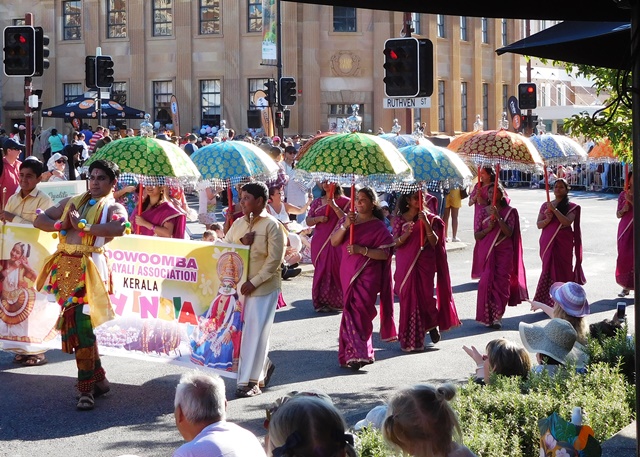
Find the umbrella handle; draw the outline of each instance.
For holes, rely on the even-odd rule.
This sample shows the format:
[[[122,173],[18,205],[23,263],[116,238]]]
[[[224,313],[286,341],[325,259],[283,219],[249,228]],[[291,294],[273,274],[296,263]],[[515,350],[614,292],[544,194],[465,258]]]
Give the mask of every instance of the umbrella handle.
[[[494,182],[494,188],[492,198],[492,206],[495,207],[497,202],[497,192],[499,179],[500,167],[499,163],[496,163],[495,168],[495,172],[496,176]],[[492,215],[492,220],[496,219],[496,215]]]
[[[228,206],[227,217],[229,221],[233,221],[233,208],[234,210],[233,203],[233,195],[231,186],[231,182],[229,182],[229,184],[227,188]]]
[[[137,214],[140,216],[142,212],[143,198],[143,187],[142,182],[139,182],[139,196],[138,209]],[[136,234],[140,234],[140,227],[137,223],[136,226]]]
[[[335,187],[335,183],[331,183],[330,186],[329,194],[328,199],[333,199],[334,197]],[[327,216],[328,218],[329,214],[330,207],[327,201],[327,204],[325,212],[325,216]]]
[[[624,168],[625,178],[624,188],[625,192],[627,192],[629,188],[629,167],[628,163],[626,163]]]
[[[351,196],[350,207],[350,211],[353,212],[355,211],[355,185],[356,184],[352,183],[351,188]],[[349,243],[351,245],[353,245],[354,241],[354,225],[353,223],[348,227],[350,228]]]
[[[418,225],[420,236],[420,249],[423,249],[424,245],[425,228],[422,220],[418,218]],[[423,194],[422,189],[418,189],[419,209],[421,213],[423,210]]]
[[[550,193],[549,186],[548,173],[546,163],[544,166],[544,174],[545,186],[547,203],[551,202],[550,201]]]

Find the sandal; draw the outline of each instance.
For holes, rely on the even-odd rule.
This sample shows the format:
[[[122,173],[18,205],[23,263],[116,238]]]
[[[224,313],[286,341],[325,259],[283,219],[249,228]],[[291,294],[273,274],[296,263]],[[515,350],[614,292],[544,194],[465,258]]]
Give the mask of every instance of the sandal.
[[[94,392],[93,394],[95,398],[97,398],[109,392],[110,390],[110,384],[106,378],[101,381],[94,383]]]
[[[26,355],[20,354],[16,354],[13,359],[13,363],[17,364],[21,364],[26,360],[28,356]]]
[[[262,394],[262,392],[258,386],[257,384],[250,387],[251,386],[241,386],[237,388],[236,393],[236,397],[241,398],[253,397]]]
[[[48,362],[44,354],[35,354],[37,355],[32,355],[26,356],[22,363],[23,366],[40,366],[45,364]]]
[[[93,394],[89,393],[81,393],[77,404],[77,409],[85,411],[94,409],[94,398]]]
[[[429,331],[429,334],[433,344],[434,344],[438,343],[441,339],[441,335],[437,328],[434,328]]]

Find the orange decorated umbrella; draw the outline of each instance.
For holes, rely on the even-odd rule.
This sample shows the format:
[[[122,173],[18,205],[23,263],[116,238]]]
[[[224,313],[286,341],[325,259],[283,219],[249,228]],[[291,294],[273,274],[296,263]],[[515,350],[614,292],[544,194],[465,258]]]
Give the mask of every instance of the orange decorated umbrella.
[[[602,163],[617,162],[621,160],[614,154],[613,148],[609,139],[606,138],[602,141],[597,143],[588,154],[588,159],[593,162]]]
[[[296,160],[299,161],[314,144],[321,139],[328,136],[337,134],[334,132],[329,131],[327,132],[322,132],[308,139],[305,143],[300,146],[298,153],[296,156]]]
[[[446,146],[449,149],[454,152],[457,152],[461,145],[471,138],[475,135],[482,132],[482,130],[474,131],[462,133],[451,140],[450,144]]]

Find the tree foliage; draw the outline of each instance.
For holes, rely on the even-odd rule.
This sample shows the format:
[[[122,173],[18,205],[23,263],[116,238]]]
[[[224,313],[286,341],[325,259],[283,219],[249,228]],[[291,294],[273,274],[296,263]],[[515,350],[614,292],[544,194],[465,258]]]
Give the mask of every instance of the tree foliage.
[[[570,118],[565,120],[564,128],[575,134],[579,134],[592,139],[597,142],[609,137],[615,154],[623,161],[631,163],[632,153],[632,123],[631,100],[631,72],[583,65],[565,64],[567,72],[576,76],[582,76],[595,81],[593,86],[598,95],[608,93],[609,97],[606,101],[604,110],[596,114],[595,121],[589,114],[585,113],[574,115]]]

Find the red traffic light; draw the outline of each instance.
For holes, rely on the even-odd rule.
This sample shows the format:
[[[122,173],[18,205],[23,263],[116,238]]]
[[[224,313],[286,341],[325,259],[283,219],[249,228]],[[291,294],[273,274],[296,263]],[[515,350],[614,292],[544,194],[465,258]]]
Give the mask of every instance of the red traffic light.
[[[531,94],[532,93],[534,92],[534,88],[530,86],[527,87],[527,92]]]
[[[25,44],[27,43],[27,39],[24,35],[20,34],[19,36],[18,34],[18,40],[20,43],[21,44]]]

